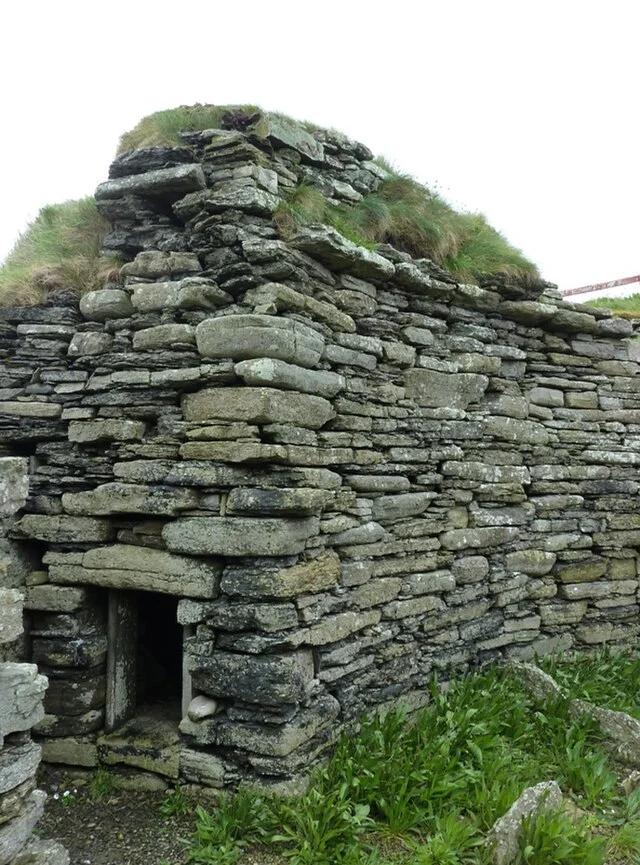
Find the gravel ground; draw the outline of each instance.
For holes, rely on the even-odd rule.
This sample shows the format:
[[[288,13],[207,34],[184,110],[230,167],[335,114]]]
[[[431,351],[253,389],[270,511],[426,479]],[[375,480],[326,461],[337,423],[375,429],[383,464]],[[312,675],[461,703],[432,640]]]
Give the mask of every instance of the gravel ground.
[[[191,812],[166,818],[160,813],[167,796],[166,792],[140,792],[128,790],[116,790],[95,800],[90,794],[88,782],[91,776],[84,778],[44,768],[38,784],[48,795],[44,816],[37,829],[39,836],[60,841],[69,851],[71,865],[185,865],[187,858],[184,843],[193,833],[196,800],[190,801]],[[282,865],[287,861],[263,849],[247,850],[237,865]],[[204,807],[211,808],[211,801],[202,802]]]

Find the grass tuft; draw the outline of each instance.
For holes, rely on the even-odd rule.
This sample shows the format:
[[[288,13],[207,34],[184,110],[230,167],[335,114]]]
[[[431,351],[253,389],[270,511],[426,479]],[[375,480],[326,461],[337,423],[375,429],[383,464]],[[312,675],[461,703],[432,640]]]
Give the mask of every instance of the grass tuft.
[[[179,133],[221,128],[224,119],[241,124],[244,118],[250,118],[261,111],[256,105],[230,105],[220,106],[205,104],[197,104],[190,106],[181,106],[171,109],[156,112],[141,119],[135,127],[121,136],[117,152],[118,155],[127,151],[160,146],[179,146],[184,143]]]
[[[483,215],[457,212],[440,196],[406,175],[396,173],[384,165],[389,174],[376,192],[367,195],[354,205],[331,206],[319,190],[304,183],[295,189],[289,198],[282,202],[275,215],[275,223],[284,238],[290,237],[299,227],[316,222],[323,222],[333,226],[349,239],[368,248],[374,248],[379,243],[387,243],[417,258],[430,258],[462,281],[475,282],[480,276],[503,275],[531,284],[540,280],[539,270],[499,232],[491,227]]]
[[[102,287],[107,280],[118,277],[118,261],[101,255],[102,242],[109,229],[109,223],[99,213],[94,199],[89,197],[43,207],[36,218],[20,237],[0,268],[0,307],[15,304],[32,304],[44,301],[49,294],[71,291],[79,294]]]

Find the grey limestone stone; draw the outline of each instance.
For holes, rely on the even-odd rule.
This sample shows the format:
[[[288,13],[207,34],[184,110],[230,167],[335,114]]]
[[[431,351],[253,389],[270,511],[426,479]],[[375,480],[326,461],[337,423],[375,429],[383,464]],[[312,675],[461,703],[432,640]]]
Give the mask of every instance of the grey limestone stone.
[[[296,704],[306,696],[313,680],[313,658],[310,649],[290,653],[259,656],[217,651],[211,656],[188,656],[188,664],[196,687],[215,698],[235,698],[254,704],[265,705]]]
[[[556,781],[545,781],[526,789],[506,813],[495,822],[488,835],[488,842],[492,850],[492,857],[494,865],[511,865],[517,860],[523,821],[532,815],[542,812],[558,811],[562,808],[563,800],[562,792]]]
[[[204,320],[196,327],[196,339],[198,350],[202,356],[213,358],[231,358],[235,360],[269,357],[309,368],[316,366],[324,350],[325,342],[323,335],[306,325],[292,319],[271,315],[244,314]]]
[[[101,485],[93,490],[75,493],[65,493],[62,497],[62,506],[67,513],[75,515],[89,514],[94,515],[109,515],[121,513],[134,513],[172,516],[182,511],[199,507],[200,495],[193,490],[185,488],[175,488],[168,489],[156,486],[113,482]]]
[[[70,421],[68,435],[69,441],[83,443],[91,443],[102,440],[133,441],[142,439],[145,433],[146,427],[144,422],[126,419],[111,418],[102,420],[82,421]]]
[[[188,277],[176,282],[162,282],[135,286],[131,300],[136,310],[143,313],[161,311],[165,309],[212,310],[225,306],[233,301],[231,295],[219,288],[214,281],[203,277]]]
[[[195,346],[195,330],[190,324],[163,324],[135,332],[133,339],[133,349],[141,351],[148,351]]]
[[[255,570],[244,567],[227,567],[223,573],[221,584],[222,591],[234,597],[249,598],[293,598],[304,594],[317,593],[329,590],[338,584],[341,573],[341,561],[334,551],[327,551],[312,559],[289,567],[268,569],[257,566]]]
[[[49,578],[54,583],[104,586],[110,588],[153,591],[180,596],[208,598],[216,597],[218,592],[220,565],[214,560],[210,559],[205,562],[153,548],[123,544],[95,547],[84,553],[78,554],[50,553],[45,556],[45,563],[49,563]]]
[[[0,462],[0,519],[11,516],[24,505],[28,494],[29,483],[28,476],[28,464],[26,459],[19,457],[1,457]],[[0,412],[3,407],[0,403]]]
[[[122,266],[121,271],[123,275],[150,279],[154,279],[181,274],[198,274],[202,269],[198,257],[194,253],[180,252],[175,251],[167,252],[156,250],[147,250],[137,254],[134,260]]]
[[[289,242],[292,247],[306,253],[329,267],[338,271],[345,271],[355,276],[376,281],[387,281],[393,276],[395,269],[392,263],[378,254],[354,243],[329,226],[316,224],[301,229]]]
[[[30,730],[43,716],[42,700],[47,687],[47,678],[39,673],[35,664],[7,662],[0,665],[0,738],[16,731]]]
[[[10,588],[0,588],[0,646],[4,643],[9,643],[17,639],[24,630],[23,621],[23,594],[16,589]]]
[[[10,865],[25,847],[37,823],[43,814],[46,795],[43,791],[35,790],[30,795],[21,813],[13,819],[0,825],[0,865]]]
[[[283,423],[293,423],[304,428],[319,429],[335,416],[335,411],[330,402],[323,398],[315,395],[281,391],[274,388],[260,387],[245,387],[243,388],[227,388],[207,389],[185,396],[183,400],[183,411],[185,420],[199,422],[217,419],[261,424],[278,422]]]
[[[162,535],[170,551],[195,555],[234,556],[280,556],[293,555],[302,552],[308,539],[316,535],[319,529],[319,522],[316,516],[298,519],[239,517],[196,517],[179,519],[165,526]]]
[[[474,528],[456,529],[446,532],[440,536],[440,542],[445,549],[454,550],[499,546],[517,538],[519,531],[516,527],[485,527],[483,528]]]
[[[232,490],[229,494],[226,504],[226,514],[252,515],[259,516],[277,516],[281,515],[300,516],[311,516],[317,514],[334,499],[334,495],[328,491],[309,488],[302,488],[292,489],[286,488],[267,490],[246,487]]]
[[[433,408],[442,407],[465,409],[471,404],[479,401],[488,387],[489,380],[487,376],[468,373],[449,374],[425,369],[410,369],[405,372],[405,385],[407,398],[413,399],[420,405]]]
[[[104,542],[112,539],[116,531],[110,521],[83,516],[27,514],[16,523],[13,530],[19,537],[39,540],[54,543],[85,542]]]
[[[236,364],[234,369],[237,375],[249,386],[267,386],[317,395],[322,397],[331,398],[346,387],[346,381],[343,375],[324,370],[314,371],[279,360],[271,358],[257,358],[250,360],[246,360]]]
[[[85,318],[92,321],[104,322],[108,319],[114,319],[127,318],[133,314],[134,309],[128,292],[120,289],[103,289],[95,291],[88,292],[80,298],[80,310]]]
[[[507,554],[505,558],[505,565],[508,572],[520,572],[536,576],[541,576],[550,572],[554,565],[557,557],[555,553],[534,549],[527,549]]]
[[[179,198],[189,192],[205,188],[206,182],[202,168],[198,163],[194,163],[153,170],[118,178],[101,183],[94,194],[97,200],[120,198],[126,195],[135,195],[158,196],[171,199]]]

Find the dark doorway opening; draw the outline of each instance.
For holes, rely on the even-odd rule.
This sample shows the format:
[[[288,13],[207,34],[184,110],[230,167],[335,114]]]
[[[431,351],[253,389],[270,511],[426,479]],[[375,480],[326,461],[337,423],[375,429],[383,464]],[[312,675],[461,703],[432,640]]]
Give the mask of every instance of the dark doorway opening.
[[[183,666],[183,629],[177,622],[177,597],[149,592],[111,590],[109,594],[108,617],[107,695],[105,729],[109,731],[118,729],[135,717],[151,717],[177,725],[182,716],[185,702],[190,699],[190,679]]]
[[[183,679],[182,675],[183,639],[182,628],[177,621],[177,599],[167,595],[139,592],[137,598],[138,620],[138,635],[136,712],[147,711],[180,718]]]

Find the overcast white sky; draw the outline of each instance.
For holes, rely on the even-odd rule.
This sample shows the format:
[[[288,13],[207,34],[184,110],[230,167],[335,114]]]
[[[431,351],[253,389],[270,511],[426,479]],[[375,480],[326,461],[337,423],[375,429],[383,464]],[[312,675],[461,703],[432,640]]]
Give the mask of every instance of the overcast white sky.
[[[568,288],[640,273],[638,210],[640,198],[638,94],[640,4],[635,0],[396,0],[389,2],[273,0],[173,0],[111,0],[107,2],[23,0],[3,3],[0,12],[0,74],[3,114],[1,145],[0,260],[7,254],[20,232],[44,204],[89,195],[105,177],[120,135],[151,111],[198,102],[251,103],[337,128],[391,159],[397,167],[438,188],[457,205],[480,211],[541,267],[545,277]]]

